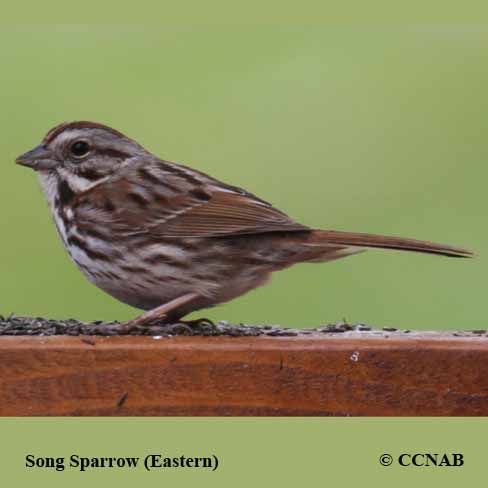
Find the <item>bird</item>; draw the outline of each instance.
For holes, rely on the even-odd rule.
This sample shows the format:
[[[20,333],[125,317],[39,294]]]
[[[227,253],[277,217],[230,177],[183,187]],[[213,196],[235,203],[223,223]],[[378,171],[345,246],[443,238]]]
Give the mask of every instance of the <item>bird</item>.
[[[242,188],[225,183],[193,168],[157,157],[134,140],[104,124],[87,121],[61,123],[50,130],[38,146],[16,158],[16,163],[34,169],[46,198],[57,230],[70,257],[89,281],[120,301],[144,312],[123,325],[142,326],[179,321],[189,313],[227,302],[268,282],[272,273],[299,263],[322,263],[342,258],[375,248],[420,252],[455,257],[470,257],[474,253],[463,248],[415,239],[354,232],[316,229],[297,222],[273,205]]]

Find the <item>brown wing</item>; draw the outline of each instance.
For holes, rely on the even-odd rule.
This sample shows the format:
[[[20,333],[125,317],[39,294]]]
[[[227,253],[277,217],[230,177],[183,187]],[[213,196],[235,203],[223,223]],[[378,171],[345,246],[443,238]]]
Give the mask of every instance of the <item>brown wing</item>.
[[[306,230],[305,226],[296,223],[283,213],[271,206],[262,204],[261,202],[239,194],[215,191],[211,193],[210,198],[202,204],[194,206],[164,223],[160,230],[167,237],[190,237],[194,236],[203,237],[225,235],[250,234],[277,231],[286,231]]]
[[[241,189],[225,185],[201,173],[192,173],[189,169],[175,164],[160,161],[149,166],[128,168],[124,173],[103,182],[79,196],[73,207],[80,226],[95,221],[105,223],[115,236],[145,234],[164,237],[206,237],[263,233],[277,231],[290,231],[309,230],[306,226],[296,223],[286,215],[269,204]]]

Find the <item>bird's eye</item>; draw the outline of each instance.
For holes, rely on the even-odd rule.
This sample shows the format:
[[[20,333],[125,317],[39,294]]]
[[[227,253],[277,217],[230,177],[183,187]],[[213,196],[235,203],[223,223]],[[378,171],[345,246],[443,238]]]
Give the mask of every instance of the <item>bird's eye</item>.
[[[70,150],[72,154],[73,155],[78,158],[84,157],[85,156],[89,153],[90,149],[90,148],[89,144],[85,141],[76,141],[71,145]]]

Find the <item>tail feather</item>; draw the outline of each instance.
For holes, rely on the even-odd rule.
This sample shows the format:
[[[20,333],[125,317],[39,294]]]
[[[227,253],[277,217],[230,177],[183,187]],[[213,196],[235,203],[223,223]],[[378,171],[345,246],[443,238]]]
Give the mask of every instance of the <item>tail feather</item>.
[[[359,233],[323,230],[315,230],[312,234],[312,241],[318,244],[326,244],[344,246],[348,246],[358,248],[380,248],[409,251],[442,255],[452,257],[473,257],[474,253],[466,249],[453,246],[407,238],[393,237],[378,235]]]

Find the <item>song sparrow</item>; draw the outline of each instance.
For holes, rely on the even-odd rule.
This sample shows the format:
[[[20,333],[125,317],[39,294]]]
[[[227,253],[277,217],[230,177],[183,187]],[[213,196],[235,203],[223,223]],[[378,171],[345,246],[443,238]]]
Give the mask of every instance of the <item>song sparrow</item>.
[[[36,148],[18,157],[16,163],[36,169],[63,243],[72,259],[90,281],[124,303],[149,311],[129,323],[146,324],[157,320],[174,321],[193,311],[228,301],[265,283],[271,273],[301,262],[326,262],[360,252],[367,248],[383,248],[413,251],[459,257],[470,257],[472,252],[456,247],[411,239],[347,232],[312,229],[296,222],[267,202],[240,188],[223,183],[197,170],[158,158],[131,139],[111,128],[98,123],[79,121],[59,125],[51,130]]]

